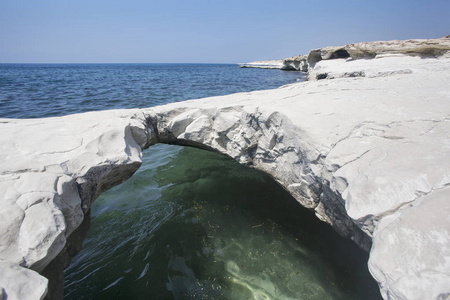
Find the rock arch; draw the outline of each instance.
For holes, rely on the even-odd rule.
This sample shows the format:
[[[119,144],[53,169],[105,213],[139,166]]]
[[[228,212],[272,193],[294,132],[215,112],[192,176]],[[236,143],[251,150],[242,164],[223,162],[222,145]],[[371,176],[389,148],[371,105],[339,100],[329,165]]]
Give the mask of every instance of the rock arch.
[[[61,169],[65,174],[50,178],[59,189],[49,191],[53,196],[53,201],[46,203],[54,209],[55,218],[65,218],[67,225],[39,242],[41,248],[28,250],[28,259],[21,264],[52,278],[48,293],[53,297],[62,297],[63,270],[80,248],[89,225],[89,207],[103,191],[128,179],[140,166],[141,151],[157,143],[165,143],[196,147],[228,155],[242,164],[262,171],[268,174],[293,196],[301,205],[314,210],[320,219],[331,224],[339,234],[353,240],[367,252],[372,242],[347,215],[342,201],[333,194],[329,181],[316,175],[313,170],[323,165],[323,159],[310,143],[308,135],[297,129],[286,116],[277,112],[264,111],[259,109],[249,110],[241,106],[230,106],[209,108],[187,107],[173,109],[169,106],[160,110],[154,109],[102,112],[83,114],[54,119],[43,127],[55,128],[55,124],[68,127],[75,126],[83,140],[82,146],[68,145],[69,149],[54,153],[46,165],[47,170],[54,166]],[[28,180],[26,175],[16,179],[20,181],[35,180],[46,173],[31,173]],[[29,235],[41,235],[38,228],[30,228]],[[21,250],[21,244],[12,244],[8,247]],[[71,160],[65,160],[65,152],[71,152]],[[54,136],[54,131],[47,131],[48,136]],[[78,138],[77,134],[71,134],[74,139]],[[82,212],[77,207],[82,207]]]
[[[298,131],[286,116],[277,112],[249,111],[243,107],[234,106],[230,107],[203,109],[187,107],[160,111],[153,109],[142,110],[142,115],[132,113],[124,129],[119,128],[120,134],[115,130],[106,134],[102,133],[93,140],[95,145],[93,152],[100,153],[110,145],[121,145],[122,150],[117,153],[122,158],[116,158],[116,163],[109,156],[105,162],[89,166],[83,175],[75,178],[80,201],[85,215],[77,229],[68,235],[64,247],[57,256],[45,258],[46,268],[32,267],[51,279],[49,289],[50,298],[63,298],[63,271],[74,255],[80,251],[82,243],[89,227],[90,206],[102,192],[130,178],[140,165],[139,159],[133,155],[157,143],[164,143],[195,147],[224,154],[249,167],[255,168],[268,174],[295,198],[302,206],[314,210],[318,218],[328,223],[341,235],[354,241],[368,253],[372,241],[348,216],[342,201],[333,192],[328,181],[317,176],[312,169],[323,163],[323,159],[316,153],[311,153],[307,135]],[[299,133],[302,139],[296,139]],[[55,246],[50,244],[49,249]]]
[[[246,108],[233,106],[213,109],[187,108],[172,115],[170,119],[164,114],[156,114],[149,117],[149,127],[153,127],[157,142],[191,146],[218,152],[229,156],[244,165],[258,169],[268,174],[288,191],[302,206],[315,210],[319,219],[328,223],[341,235],[354,241],[363,249],[368,252],[371,244],[370,239],[355,224],[346,213],[342,200],[338,201],[330,186],[330,182],[316,175],[312,169],[322,167],[323,159],[308,143],[309,138],[306,134],[299,132],[286,116],[277,112],[267,113],[258,109],[249,112]]]

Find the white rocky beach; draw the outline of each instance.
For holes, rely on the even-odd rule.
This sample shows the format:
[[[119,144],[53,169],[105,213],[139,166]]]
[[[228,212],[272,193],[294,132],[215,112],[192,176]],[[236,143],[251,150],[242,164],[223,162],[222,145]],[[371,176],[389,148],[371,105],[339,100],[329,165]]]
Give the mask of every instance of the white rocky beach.
[[[66,261],[70,239],[76,239],[76,230],[87,216],[88,208],[102,192],[128,179],[140,167],[143,150],[157,143],[169,143],[199,147],[228,155],[244,165],[264,171],[288,191],[301,205],[315,211],[317,217],[370,253],[369,268],[385,299],[447,299],[450,295],[450,71],[450,37],[440,39],[362,43],[313,50],[306,56],[284,61],[296,70],[308,70],[308,80],[275,89],[193,100],[144,109],[102,111],[41,119],[0,119],[0,285],[0,299],[43,299],[48,291],[48,280],[40,274],[52,263]]]

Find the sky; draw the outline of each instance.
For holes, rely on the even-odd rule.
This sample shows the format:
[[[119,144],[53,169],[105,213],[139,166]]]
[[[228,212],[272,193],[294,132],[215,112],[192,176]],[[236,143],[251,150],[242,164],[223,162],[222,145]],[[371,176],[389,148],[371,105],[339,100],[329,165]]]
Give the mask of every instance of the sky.
[[[336,46],[365,41],[424,38],[439,38],[450,34],[450,0],[323,0],[319,1],[285,0],[136,0],[0,0],[0,63],[236,63],[270,59],[281,59],[295,55],[306,54],[312,49],[328,46]]]

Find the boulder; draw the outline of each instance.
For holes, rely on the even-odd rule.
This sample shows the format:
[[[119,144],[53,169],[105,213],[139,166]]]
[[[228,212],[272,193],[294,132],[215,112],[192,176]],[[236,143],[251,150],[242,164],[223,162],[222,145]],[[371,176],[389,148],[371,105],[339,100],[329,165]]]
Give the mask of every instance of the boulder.
[[[288,70],[307,72],[309,67],[308,66],[307,55],[300,55],[298,56],[291,57],[283,60],[283,67],[280,69],[290,71]]]
[[[3,300],[42,299],[44,298],[47,292],[47,279],[43,277],[36,272],[19,266],[14,262],[0,260],[0,299]]]

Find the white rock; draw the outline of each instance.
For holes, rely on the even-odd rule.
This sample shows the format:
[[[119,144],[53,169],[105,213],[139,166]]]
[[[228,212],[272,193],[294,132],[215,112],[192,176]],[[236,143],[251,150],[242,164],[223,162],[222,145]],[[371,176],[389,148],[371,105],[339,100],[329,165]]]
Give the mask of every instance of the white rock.
[[[373,237],[374,245],[371,252],[369,264],[370,269],[375,278],[382,283],[381,288],[382,293],[385,298],[400,299],[444,299],[450,292],[450,242],[450,207],[448,203],[448,198],[450,194],[450,188],[446,187],[435,191],[422,197],[414,203],[409,205],[407,209],[396,217],[383,219]]]
[[[283,66],[283,60],[265,60],[263,61],[255,61],[247,63],[241,63],[238,65],[242,68],[251,68],[270,69],[281,69]]]
[[[2,208],[0,212],[0,259],[39,271],[43,270],[64,247],[67,239],[83,220],[83,209],[88,210],[92,201],[103,191],[127,179],[141,165],[141,149],[151,140],[144,116],[137,111],[126,110],[75,115],[59,118],[28,120],[9,120],[5,119],[1,120],[0,149],[0,192]],[[18,268],[10,268],[4,272],[15,272]],[[2,286],[8,291],[11,286]],[[29,297],[21,298],[34,299],[31,293]]]
[[[283,65],[282,70],[294,70],[298,71],[307,72],[309,68],[309,65],[307,60],[308,56],[306,55],[300,55],[298,56],[291,57],[283,60]]]
[[[270,91],[264,91],[190,101],[181,104],[191,116],[195,113],[198,117],[191,120],[195,130],[191,136],[188,125],[180,136],[189,137],[185,142],[164,133],[168,141],[190,144],[205,143],[217,151],[225,153],[244,163],[265,171],[282,184],[304,206],[314,208],[319,218],[333,225],[337,231],[364,247],[367,240],[350,226],[354,223],[369,236],[374,235],[373,247],[390,247],[389,241],[410,238],[408,260],[404,261],[400,243],[389,249],[389,255],[371,256],[371,265],[385,297],[394,299],[431,298],[448,292],[448,264],[437,265],[432,262],[437,260],[445,262],[449,260],[449,225],[441,222],[450,206],[444,193],[434,194],[450,183],[450,90],[446,83],[450,81],[450,60],[446,58],[388,57],[371,60],[332,60],[320,62],[316,65],[329,74],[338,74],[363,70],[372,76],[357,78],[334,77],[340,79],[301,83]],[[420,201],[424,195],[434,195],[440,199],[442,215],[437,219],[427,213],[415,215],[415,223],[427,222],[441,228],[439,235],[422,233],[422,243],[436,245],[432,252],[427,253],[426,249],[414,249],[414,239],[400,230],[392,231],[385,228],[384,220],[391,222],[409,210],[409,204]],[[179,107],[180,103],[151,109],[158,116]],[[216,110],[212,118],[205,122],[205,116],[210,116],[211,108]],[[378,227],[385,232],[377,239]],[[410,285],[415,285],[414,293],[409,293]],[[396,278],[401,278],[402,282],[394,283]],[[436,236],[440,243],[431,241]],[[407,68],[412,72],[399,72]],[[399,218],[398,229],[403,225]]]
[[[314,68],[315,64],[322,60],[327,60],[344,58],[359,59],[370,59],[378,57],[401,55],[415,56],[425,58],[435,58],[447,55],[449,54],[450,46],[450,36],[437,39],[415,39],[402,41],[396,40],[355,43],[342,46],[325,47],[319,49],[311,50],[307,58],[309,67]]]
[[[43,299],[47,292],[47,280],[34,271],[20,267],[14,263],[0,260],[0,299],[16,300],[31,299]]]
[[[450,183],[450,98],[450,57],[435,58],[397,57],[388,56],[370,60],[333,60],[317,62],[315,70],[335,79],[299,83],[272,90],[187,101],[149,109],[108,111],[37,120],[0,120],[0,196],[2,208],[0,212],[0,259],[41,271],[58,253],[73,230],[81,223],[83,214],[100,193],[130,177],[141,163],[141,149],[157,142],[174,143],[197,146],[224,153],[244,164],[267,172],[303,205],[314,210],[320,219],[331,224],[339,233],[353,240],[368,251],[373,237],[370,267],[385,297],[394,299],[431,298],[448,292],[449,247],[448,190]],[[345,74],[364,71],[365,77],[349,78]],[[2,273],[11,276],[22,269],[6,268]],[[3,284],[5,292],[17,287]]]

